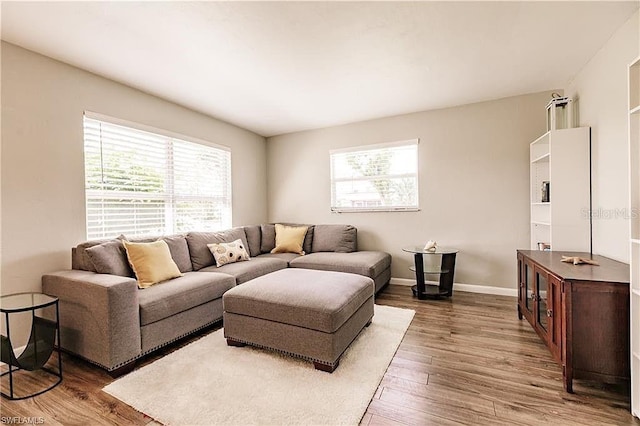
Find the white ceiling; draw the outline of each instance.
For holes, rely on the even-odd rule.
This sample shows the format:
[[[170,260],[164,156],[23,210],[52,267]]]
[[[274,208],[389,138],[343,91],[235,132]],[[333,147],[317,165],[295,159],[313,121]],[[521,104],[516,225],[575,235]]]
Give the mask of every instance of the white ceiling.
[[[344,2],[2,2],[2,39],[267,136],[564,87],[638,7],[638,0],[623,2]]]

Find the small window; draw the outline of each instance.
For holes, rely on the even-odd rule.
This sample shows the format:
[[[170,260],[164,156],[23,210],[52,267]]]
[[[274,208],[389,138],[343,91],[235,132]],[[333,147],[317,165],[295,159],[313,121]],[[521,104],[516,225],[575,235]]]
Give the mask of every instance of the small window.
[[[418,210],[418,139],[413,140],[371,145],[339,150],[330,151],[331,173],[331,210],[338,212],[383,211],[399,211]]]
[[[229,149],[204,142],[190,141],[167,132],[92,114],[84,113],[84,144],[87,239],[94,239],[115,237],[121,234],[130,236],[170,234],[189,231],[225,229],[231,227],[231,155]]]

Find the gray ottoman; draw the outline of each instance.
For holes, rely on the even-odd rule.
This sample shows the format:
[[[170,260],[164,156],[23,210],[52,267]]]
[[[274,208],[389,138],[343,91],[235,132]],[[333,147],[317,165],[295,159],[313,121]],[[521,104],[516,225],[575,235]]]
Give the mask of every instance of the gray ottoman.
[[[224,317],[224,334],[228,345],[235,346],[251,345],[275,350],[312,361],[316,369],[333,372],[338,365],[340,357],[365,326],[369,325],[374,313],[374,283],[372,279],[364,276],[347,273],[290,268],[277,271],[257,278],[227,291],[223,297]]]

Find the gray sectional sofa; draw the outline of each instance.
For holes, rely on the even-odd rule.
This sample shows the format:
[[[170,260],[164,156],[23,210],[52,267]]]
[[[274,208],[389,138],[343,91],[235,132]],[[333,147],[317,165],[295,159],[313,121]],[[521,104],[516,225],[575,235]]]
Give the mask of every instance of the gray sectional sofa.
[[[221,320],[223,315],[222,296],[229,289],[263,275],[288,267],[354,273],[374,279],[377,294],[390,280],[391,255],[375,251],[357,251],[357,229],[349,225],[310,225],[303,244],[305,255],[289,253],[270,254],[275,245],[275,228],[273,223],[235,228],[219,232],[192,232],[182,235],[159,237],[166,241],[173,260],[184,275],[140,290],[128,264],[124,250],[118,240],[87,241],[72,249],[72,269],[44,275],[42,279],[43,292],[58,297],[60,301],[61,347],[111,372],[117,372],[132,366],[135,360],[163,346]],[[250,260],[217,267],[207,244],[219,242],[230,242],[240,238],[249,250]]]

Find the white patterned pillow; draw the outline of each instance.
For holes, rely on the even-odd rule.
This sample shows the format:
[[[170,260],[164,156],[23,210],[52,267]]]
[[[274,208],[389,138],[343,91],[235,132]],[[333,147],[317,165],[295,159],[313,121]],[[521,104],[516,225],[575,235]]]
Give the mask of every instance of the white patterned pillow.
[[[227,264],[242,261],[250,260],[249,255],[241,239],[238,239],[229,243],[215,243],[207,244],[207,246],[215,258],[217,268]]]

